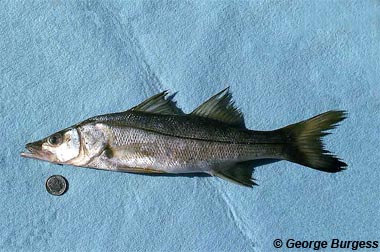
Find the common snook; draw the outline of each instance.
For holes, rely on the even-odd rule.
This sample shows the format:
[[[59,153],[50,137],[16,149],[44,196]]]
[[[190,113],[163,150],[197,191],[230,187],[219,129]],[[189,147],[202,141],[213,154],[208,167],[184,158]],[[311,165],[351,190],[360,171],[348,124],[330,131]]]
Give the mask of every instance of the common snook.
[[[167,92],[160,93],[127,111],[93,117],[56,133],[44,139],[26,145],[27,152],[21,153],[23,157],[38,159],[54,163],[108,170],[139,173],[207,173],[251,188],[255,183],[252,177],[252,160],[259,159],[283,159],[319,170],[332,173],[341,171],[347,165],[325,150],[321,141],[327,130],[334,128],[336,124],[345,118],[345,111],[330,111],[319,115],[307,120],[272,131],[253,131],[246,128],[241,112],[235,108],[231,98],[231,93],[225,89],[208,100],[189,114],[184,114],[171,100],[166,98]]]

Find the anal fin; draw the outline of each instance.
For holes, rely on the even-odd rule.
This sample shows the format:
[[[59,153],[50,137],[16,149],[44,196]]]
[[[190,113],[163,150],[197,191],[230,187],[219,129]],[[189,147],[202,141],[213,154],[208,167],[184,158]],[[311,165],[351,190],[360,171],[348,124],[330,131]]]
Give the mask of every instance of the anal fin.
[[[219,165],[220,166],[214,168],[213,171],[213,175],[226,180],[243,186],[250,187],[252,188],[255,185],[257,185],[252,177],[253,167],[253,162],[251,161],[246,161],[248,162],[243,162],[235,163],[231,165],[225,165],[227,166]]]

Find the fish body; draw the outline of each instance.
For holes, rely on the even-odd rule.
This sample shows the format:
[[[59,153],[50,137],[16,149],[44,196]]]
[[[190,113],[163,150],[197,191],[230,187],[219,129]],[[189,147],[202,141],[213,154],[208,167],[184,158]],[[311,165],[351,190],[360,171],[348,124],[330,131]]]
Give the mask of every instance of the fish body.
[[[274,159],[287,160],[327,172],[339,172],[347,165],[323,149],[321,138],[326,130],[333,128],[337,123],[345,118],[345,113],[341,111],[330,111],[305,121],[272,131],[255,131],[245,128],[243,114],[233,105],[231,93],[226,89],[211,98],[189,114],[184,114],[171,100],[166,98],[167,93],[163,92],[152,97],[128,111],[97,116],[88,119],[56,133],[39,141],[25,145],[29,152],[24,152],[21,156],[39,159],[55,163],[115,171],[143,173],[206,173],[249,187],[255,184],[251,176],[252,172],[252,161],[258,159]]]

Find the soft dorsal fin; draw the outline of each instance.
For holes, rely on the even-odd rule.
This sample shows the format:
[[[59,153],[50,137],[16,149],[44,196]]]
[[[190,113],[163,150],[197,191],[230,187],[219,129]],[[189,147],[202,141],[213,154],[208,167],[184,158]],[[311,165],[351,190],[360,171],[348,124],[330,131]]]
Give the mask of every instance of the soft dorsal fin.
[[[234,126],[245,127],[244,119],[242,114],[239,109],[234,106],[234,102],[232,100],[232,95],[229,91],[229,88],[227,88],[213,96],[194,110],[191,114],[203,117],[209,118],[223,122]]]
[[[138,105],[132,108],[131,110],[144,112],[148,112],[158,114],[174,115],[183,114],[182,110],[177,107],[175,103],[170,99],[172,99],[174,95],[170,97],[166,98],[168,91],[164,91],[162,92],[157,94],[147,99]]]
[[[251,161],[247,161],[245,162],[235,163],[235,164],[228,166],[224,167],[222,166],[213,168],[212,175],[213,175],[231,182],[248,187],[252,187],[255,185],[257,185],[252,177],[253,167],[253,162]]]

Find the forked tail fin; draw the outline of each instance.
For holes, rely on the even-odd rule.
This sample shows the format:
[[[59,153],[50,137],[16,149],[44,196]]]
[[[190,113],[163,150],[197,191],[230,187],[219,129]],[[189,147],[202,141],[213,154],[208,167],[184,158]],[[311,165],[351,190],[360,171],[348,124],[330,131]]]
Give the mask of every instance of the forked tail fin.
[[[321,171],[333,173],[343,170],[348,165],[325,149],[321,138],[326,135],[329,135],[325,131],[335,128],[339,122],[346,118],[346,111],[328,111],[307,120],[278,129],[285,135],[290,142],[286,150],[286,159],[293,162]]]

